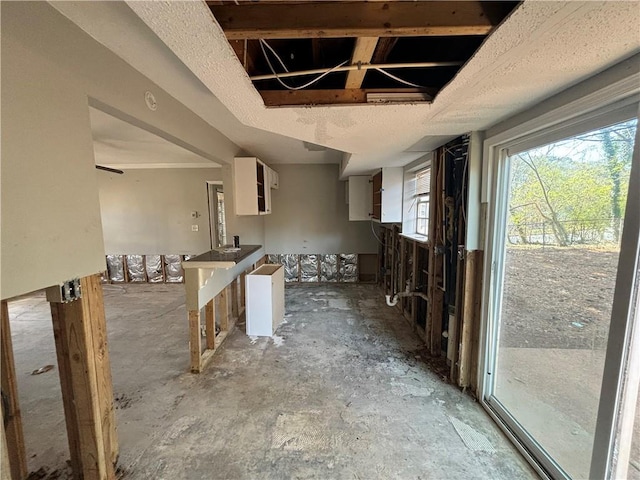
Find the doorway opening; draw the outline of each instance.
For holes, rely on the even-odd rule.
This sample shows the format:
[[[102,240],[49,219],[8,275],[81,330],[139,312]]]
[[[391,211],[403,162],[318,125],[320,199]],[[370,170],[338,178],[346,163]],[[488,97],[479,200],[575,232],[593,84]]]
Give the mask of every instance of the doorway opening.
[[[225,207],[223,186],[222,183],[211,182],[207,182],[208,201],[209,213],[209,220],[211,247],[213,249],[226,245],[227,241],[225,215]]]

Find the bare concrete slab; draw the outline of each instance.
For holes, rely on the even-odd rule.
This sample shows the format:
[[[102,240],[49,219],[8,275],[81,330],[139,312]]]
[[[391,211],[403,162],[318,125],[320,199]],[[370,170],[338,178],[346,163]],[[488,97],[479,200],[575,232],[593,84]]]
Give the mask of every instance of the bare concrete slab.
[[[229,337],[207,370],[198,376],[188,373],[188,329],[182,285],[128,285],[104,287],[121,453],[120,466],[124,478],[153,480],[334,478],[365,479],[390,478],[413,479],[528,479],[537,477],[478,404],[451,385],[446,385],[424,365],[424,346],[396,310],[385,306],[380,290],[370,285],[288,286],[286,293],[286,321],[272,338],[251,338],[238,329]],[[30,470],[46,472],[50,478],[68,478],[68,454],[57,370],[31,376],[33,370],[56,362],[48,305],[41,294],[9,303]]]

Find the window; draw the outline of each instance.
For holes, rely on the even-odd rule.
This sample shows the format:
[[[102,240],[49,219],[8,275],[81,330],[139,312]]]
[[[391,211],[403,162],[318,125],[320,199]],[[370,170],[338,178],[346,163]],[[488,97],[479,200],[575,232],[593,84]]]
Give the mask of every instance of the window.
[[[431,168],[429,167],[416,172],[415,182],[416,188],[415,192],[416,212],[416,233],[427,236],[428,232],[429,214],[430,187],[431,181]]]
[[[637,104],[626,107],[605,107],[562,124],[547,127],[503,143],[488,141],[485,150],[492,151],[494,191],[491,216],[490,249],[485,261],[486,309],[484,320],[487,336],[482,403],[531,456],[535,468],[554,478],[626,478],[636,472],[639,455],[631,449],[640,362],[625,364],[627,352],[638,355],[630,334],[640,323],[633,307],[638,295],[637,267],[640,220],[638,213],[637,151],[633,155],[637,126]]]

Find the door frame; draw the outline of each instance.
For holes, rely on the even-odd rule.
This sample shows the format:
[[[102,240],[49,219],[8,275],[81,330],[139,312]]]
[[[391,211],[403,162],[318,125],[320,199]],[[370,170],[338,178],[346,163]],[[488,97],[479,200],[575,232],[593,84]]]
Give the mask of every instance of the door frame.
[[[217,203],[214,203],[212,209],[212,196],[211,194],[212,190],[211,186],[217,186],[222,187],[224,193],[223,185],[223,181],[206,181],[207,194],[208,212],[209,222],[210,244],[212,250],[218,247],[218,245],[214,245],[214,238],[219,241],[217,233]],[[217,191],[214,188],[213,191]]]
[[[617,84],[618,89],[603,88],[531,118],[493,135],[489,134],[484,144],[483,173],[481,202],[485,208],[484,231],[485,262],[483,276],[478,379],[478,397],[483,406],[534,468],[544,478],[566,478],[555,462],[536,447],[533,439],[519,428],[515,420],[492,395],[494,385],[493,374],[496,358],[497,327],[499,320],[496,315],[502,302],[502,288],[504,257],[503,243],[509,187],[509,169],[506,161],[510,148],[513,153],[556,141],[611,122],[621,121],[639,115],[639,96],[636,76],[628,76]],[[610,478],[626,466],[614,464],[614,450],[620,447],[620,435],[616,428],[620,423],[621,413],[633,421],[633,405],[629,400],[634,391],[637,399],[637,387],[624,389],[625,379],[623,372],[631,356],[640,357],[640,333],[631,329],[633,316],[638,308],[638,285],[634,283],[638,265],[639,214],[629,207],[640,187],[638,150],[639,146],[636,139],[633,159],[627,209],[621,249],[615,295],[616,308],[612,316],[592,459],[591,474],[595,478]],[[626,281],[629,287],[626,291],[621,288]],[[621,407],[623,400],[627,410],[622,412]],[[634,372],[634,376],[639,378],[640,372]]]

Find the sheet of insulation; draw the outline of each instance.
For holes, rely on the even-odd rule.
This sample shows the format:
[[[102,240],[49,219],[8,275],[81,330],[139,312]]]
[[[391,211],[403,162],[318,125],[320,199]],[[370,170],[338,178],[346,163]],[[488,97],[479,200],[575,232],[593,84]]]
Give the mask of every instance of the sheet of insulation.
[[[267,263],[272,264],[280,264],[282,263],[279,254],[268,254],[267,257]]]
[[[124,282],[125,279],[124,274],[124,265],[123,256],[119,255],[107,255],[106,259],[107,261],[107,267],[109,280],[113,282]]]
[[[339,275],[340,281],[345,282],[357,282],[358,280],[357,262],[358,258],[357,254],[340,254]]]
[[[338,282],[338,261],[337,263],[338,256],[334,254],[319,254],[320,272],[320,282]]]
[[[146,255],[146,272],[149,283],[162,283],[164,280],[162,266],[162,262],[161,255]]]
[[[301,273],[300,277],[302,282],[319,282],[318,263],[318,255],[312,254],[300,254],[299,258]]]
[[[165,267],[166,283],[183,283],[183,270],[181,266],[182,259],[180,255],[164,255],[165,263]]]
[[[144,265],[144,259],[143,255],[137,255],[134,254],[126,256],[128,279],[129,277],[129,282],[146,282],[146,277]]]
[[[281,262],[284,266],[285,270],[285,282],[299,282],[299,271],[298,254],[282,254],[281,257]]]

